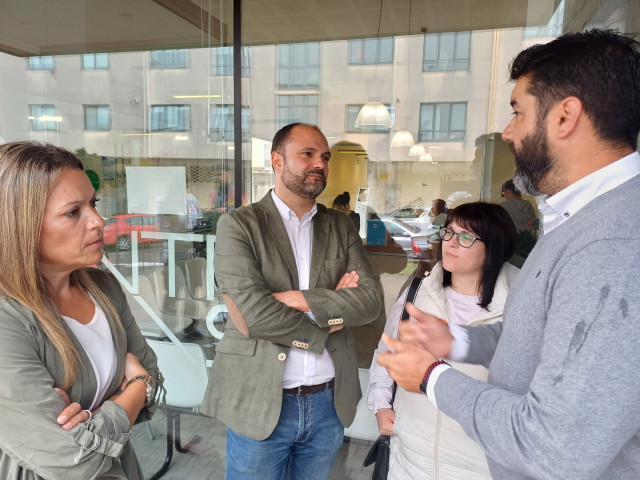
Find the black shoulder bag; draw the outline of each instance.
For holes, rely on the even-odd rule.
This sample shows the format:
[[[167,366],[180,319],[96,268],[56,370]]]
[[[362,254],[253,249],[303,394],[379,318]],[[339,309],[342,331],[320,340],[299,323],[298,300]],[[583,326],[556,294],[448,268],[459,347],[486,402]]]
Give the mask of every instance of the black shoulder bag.
[[[367,467],[375,463],[374,469],[372,475],[372,480],[386,480],[389,469],[390,447],[390,435],[380,435],[377,440],[373,444],[364,461],[363,466]],[[424,277],[419,276],[412,279],[405,302],[405,306],[402,313],[401,320],[409,320],[409,315],[406,309],[406,302],[414,302],[418,289]],[[395,382],[393,384],[391,404],[393,406],[397,386]]]

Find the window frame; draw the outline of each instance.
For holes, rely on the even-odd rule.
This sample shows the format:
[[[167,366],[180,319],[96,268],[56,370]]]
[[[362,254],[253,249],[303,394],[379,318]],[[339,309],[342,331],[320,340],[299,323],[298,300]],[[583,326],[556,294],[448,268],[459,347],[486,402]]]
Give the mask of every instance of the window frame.
[[[150,106],[149,113],[149,132],[167,132],[171,133],[176,132],[184,132],[191,131],[191,105],[187,104],[156,104]],[[154,128],[154,109],[163,108],[163,116],[166,116],[170,109],[183,109],[184,121],[184,128],[179,127],[175,128],[169,128],[169,126],[162,128]],[[176,112],[180,112],[180,110],[176,110]]]
[[[467,111],[468,102],[436,102],[430,103],[422,102],[420,106],[418,138],[418,142],[464,142],[466,134]],[[431,124],[435,127],[439,120],[435,117],[443,113],[438,111],[439,106],[449,106],[447,130],[433,128],[432,130],[423,129],[423,124],[426,123],[423,119],[425,107],[433,107],[431,114]],[[454,106],[459,106],[464,104],[464,130],[456,129],[451,128],[453,123],[454,117],[452,113]],[[461,132],[461,136],[457,137],[451,138],[452,132]],[[428,138],[430,132],[433,138]]]

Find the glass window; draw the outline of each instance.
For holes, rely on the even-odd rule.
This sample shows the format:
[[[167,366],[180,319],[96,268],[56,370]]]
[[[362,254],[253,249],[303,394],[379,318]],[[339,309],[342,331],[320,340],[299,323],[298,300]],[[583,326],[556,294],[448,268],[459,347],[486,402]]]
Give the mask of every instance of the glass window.
[[[35,57],[29,57],[28,62],[28,66],[29,70],[54,70],[55,66],[54,56],[37,56]]]
[[[358,132],[362,133],[362,130],[356,127],[355,124],[358,114],[363,105],[363,104],[358,105],[346,105],[346,119],[345,132]],[[395,124],[395,109],[389,105],[385,104],[391,118],[391,122],[392,128]],[[378,129],[367,130],[367,133],[388,133],[390,129],[388,128],[382,128]]]
[[[423,63],[423,71],[469,70],[471,32],[454,32],[452,33],[426,34],[424,38]]]
[[[103,105],[84,105],[84,120],[85,130],[110,130],[110,107]]]
[[[109,69],[109,57],[108,53],[96,53],[94,54],[82,54],[82,68],[86,70]]]
[[[175,49],[173,50],[164,50],[152,51],[150,55],[150,64],[151,68],[164,69],[171,69],[184,68],[188,67],[189,55],[188,50],[180,49]]]
[[[277,95],[277,114],[279,127],[295,122],[299,122],[317,124],[318,116],[318,95]]]
[[[563,33],[564,9],[564,0],[562,0],[547,25],[539,26],[533,26],[525,27],[522,32],[522,38],[537,38],[546,37],[553,38],[559,36]]]
[[[460,141],[464,140],[466,127],[466,103],[422,103],[420,110],[420,118],[419,141],[423,142],[434,141]]]
[[[30,105],[30,120],[31,130],[36,131],[56,131],[58,127],[58,123],[59,119],[57,115],[56,107],[52,105]]]
[[[349,40],[349,64],[358,65],[385,64],[393,62],[393,49],[394,41],[393,37],[386,37],[382,38],[373,38]]]
[[[299,89],[318,88],[320,81],[320,43],[306,43],[304,44],[291,44],[278,46],[278,88],[283,89]]]
[[[210,120],[211,130],[210,137],[211,141],[218,142],[224,141],[229,142],[234,141],[234,105],[213,105],[210,110]],[[242,105],[242,142],[249,142],[249,131],[250,118],[249,113],[249,107]]]
[[[215,55],[215,74],[221,76],[233,76],[233,47],[227,46],[229,47],[220,47],[212,50],[212,54]],[[241,47],[241,74],[244,78],[250,75],[250,49],[247,47]]]
[[[150,130],[155,132],[166,131],[186,131],[190,130],[190,105],[155,105],[151,106],[150,117]]]

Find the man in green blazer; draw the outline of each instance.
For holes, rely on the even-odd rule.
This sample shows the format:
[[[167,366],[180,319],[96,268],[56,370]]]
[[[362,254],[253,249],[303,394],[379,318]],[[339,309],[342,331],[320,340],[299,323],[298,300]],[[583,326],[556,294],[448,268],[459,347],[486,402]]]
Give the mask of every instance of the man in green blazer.
[[[275,187],[259,202],[231,211],[221,217],[217,227],[215,258],[216,277],[232,321],[227,323],[224,337],[217,347],[211,378],[201,411],[222,420],[228,427],[226,454],[228,479],[326,479],[336,454],[343,442],[344,427],[352,423],[361,394],[358,376],[352,327],[375,321],[381,311],[382,293],[379,280],[373,271],[358,233],[347,215],[317,204],[315,199],[325,188],[330,154],[326,138],[315,125],[291,124],[282,128],[274,137],[271,156],[275,177]]]

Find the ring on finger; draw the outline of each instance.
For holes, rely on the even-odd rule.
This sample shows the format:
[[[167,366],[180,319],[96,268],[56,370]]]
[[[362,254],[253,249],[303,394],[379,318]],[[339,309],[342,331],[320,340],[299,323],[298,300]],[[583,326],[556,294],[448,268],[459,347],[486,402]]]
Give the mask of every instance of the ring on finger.
[[[91,410],[88,410],[86,409],[81,411],[86,412],[89,414],[89,418],[87,420],[86,419],[84,423],[89,422],[92,418],[93,415],[92,414]]]

